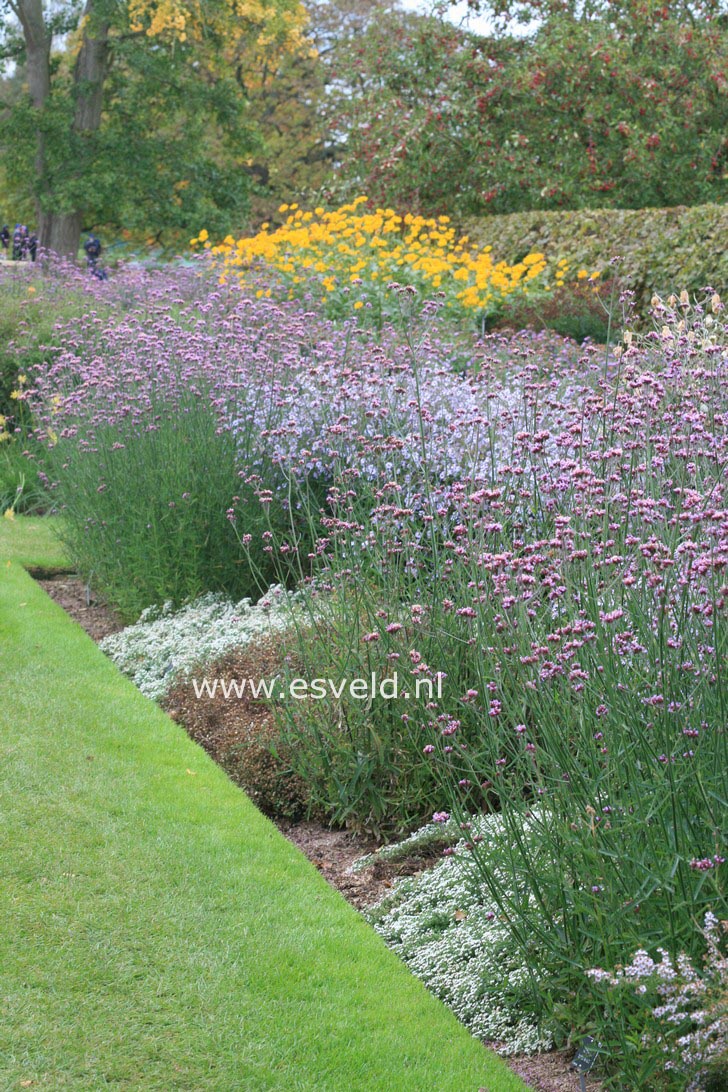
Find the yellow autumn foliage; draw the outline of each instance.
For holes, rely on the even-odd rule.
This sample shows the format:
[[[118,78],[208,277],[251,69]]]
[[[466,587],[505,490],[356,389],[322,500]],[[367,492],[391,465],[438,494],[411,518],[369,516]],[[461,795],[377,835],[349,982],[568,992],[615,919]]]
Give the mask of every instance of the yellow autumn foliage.
[[[265,59],[270,62],[271,56],[311,49],[305,38],[308,15],[299,0],[217,0],[213,4],[208,0],[128,0],[128,14],[131,30],[136,33],[143,32],[150,37],[168,35],[181,42],[189,40],[204,46],[213,41],[221,63],[227,64],[244,53],[248,62]]]

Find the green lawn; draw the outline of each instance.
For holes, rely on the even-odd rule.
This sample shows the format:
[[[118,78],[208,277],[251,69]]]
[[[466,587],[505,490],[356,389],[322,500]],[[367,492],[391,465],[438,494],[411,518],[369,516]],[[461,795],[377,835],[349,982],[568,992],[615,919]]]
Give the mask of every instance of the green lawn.
[[[59,564],[63,559],[39,521],[18,520],[0,532],[0,679],[4,696],[0,716],[0,985],[0,1088],[191,1090],[262,1090],[462,1092],[522,1092],[525,1087],[496,1057],[483,1049],[409,973],[364,922],[181,730],[127,681],[72,621],[40,590],[17,561],[6,562],[11,552],[26,562]]]
[[[34,517],[16,516],[14,520],[3,518],[0,512],[0,560],[4,563],[11,558],[23,565],[50,569],[67,567],[67,563],[62,545],[57,536],[60,521],[58,517]]]

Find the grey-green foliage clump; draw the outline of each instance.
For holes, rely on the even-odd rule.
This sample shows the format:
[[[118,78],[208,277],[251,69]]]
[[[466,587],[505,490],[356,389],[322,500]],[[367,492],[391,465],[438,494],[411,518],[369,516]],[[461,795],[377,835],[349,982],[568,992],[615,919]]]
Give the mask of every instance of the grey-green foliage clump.
[[[254,640],[283,630],[291,624],[293,594],[275,586],[255,604],[248,598],[236,603],[214,594],[207,594],[178,610],[169,603],[160,608],[150,608],[144,611],[138,622],[104,639],[100,647],[145,695],[155,700],[163,698],[174,682],[194,669],[214,662],[231,649],[244,647]]]
[[[424,825],[402,840],[384,844],[372,853],[366,854],[356,860],[350,869],[355,873],[360,873],[377,863],[382,861],[393,862],[404,859],[415,853],[435,847],[451,845],[460,838],[460,826],[451,819],[444,823],[431,823]]]

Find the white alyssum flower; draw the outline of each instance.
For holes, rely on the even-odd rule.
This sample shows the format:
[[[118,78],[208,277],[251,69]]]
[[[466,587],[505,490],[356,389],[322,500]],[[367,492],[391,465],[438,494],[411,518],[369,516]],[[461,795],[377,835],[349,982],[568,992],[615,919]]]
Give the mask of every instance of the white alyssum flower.
[[[547,1028],[541,1027],[529,1012],[530,977],[532,973],[508,926],[467,857],[463,849],[416,876],[398,880],[393,890],[367,917],[389,945],[434,994],[444,1001],[476,1036],[497,1043],[502,1054],[521,1052],[532,1053],[551,1048],[553,1041]],[[485,837],[489,828],[500,823],[499,816],[484,816],[472,822]],[[425,828],[424,842],[428,841],[432,832]]]
[[[357,874],[364,871],[378,862],[401,860],[421,850],[443,845],[451,845],[461,837],[461,830],[456,820],[452,819],[445,823],[430,823],[418,829],[401,841],[385,844],[372,853],[366,854],[354,861],[350,869],[352,873]]]
[[[207,594],[178,610],[169,604],[144,611],[138,622],[104,639],[100,647],[145,695],[155,700],[163,698],[174,682],[197,669],[213,662],[231,649],[247,646],[252,640],[287,629],[292,623],[292,610],[296,609],[296,595],[274,586],[255,604],[247,598],[235,603],[217,595]]]

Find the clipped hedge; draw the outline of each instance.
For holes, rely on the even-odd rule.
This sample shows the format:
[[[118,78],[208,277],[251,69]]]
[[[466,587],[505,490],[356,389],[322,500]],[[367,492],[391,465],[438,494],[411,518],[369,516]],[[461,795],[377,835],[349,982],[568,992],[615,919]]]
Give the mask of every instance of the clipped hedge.
[[[728,205],[707,204],[702,206],[631,210],[608,209],[517,213],[468,221],[463,227],[476,245],[492,245],[495,258],[512,262],[533,251],[542,251],[550,257],[568,259],[573,270],[584,268],[606,272],[611,257],[620,256],[619,286],[635,291],[639,308],[646,308],[654,292],[665,294],[683,289],[698,291],[708,285],[721,292],[728,287]]]

